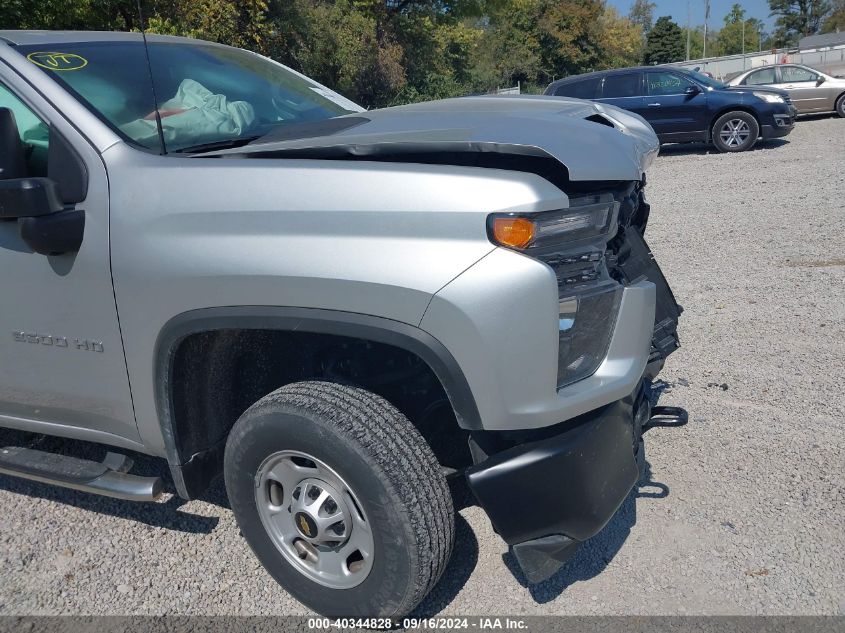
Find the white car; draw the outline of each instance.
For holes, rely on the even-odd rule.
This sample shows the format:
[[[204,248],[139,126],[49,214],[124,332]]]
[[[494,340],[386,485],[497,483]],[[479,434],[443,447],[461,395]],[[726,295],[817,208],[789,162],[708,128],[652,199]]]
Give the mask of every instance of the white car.
[[[787,91],[800,114],[818,113],[835,111],[839,116],[845,118],[845,78],[832,76],[806,66],[795,64],[784,64],[758,68],[742,73],[727,83],[732,86],[763,86],[779,88]]]

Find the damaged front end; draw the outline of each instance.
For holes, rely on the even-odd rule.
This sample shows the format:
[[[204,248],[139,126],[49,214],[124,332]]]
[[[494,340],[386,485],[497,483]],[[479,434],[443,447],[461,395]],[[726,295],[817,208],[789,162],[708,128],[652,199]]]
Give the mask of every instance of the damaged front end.
[[[644,172],[658,153],[659,142],[651,127],[637,115],[591,102],[546,97],[526,98],[472,97],[388,108],[290,128],[246,146],[207,155],[221,158],[280,159],[404,164],[424,171],[426,165],[443,165],[535,174],[566,194],[550,203],[511,212],[488,209],[487,240],[538,261],[552,270],[557,281],[558,309],[556,384],[532,383],[531,395],[510,410],[505,403],[469,436],[473,465],[466,472],[468,483],[498,533],[511,546],[528,580],[536,583],[552,575],[582,542],[604,528],[634,486],[645,464],[641,437],[652,417],[650,385],[669,354],[678,348],[677,325],[681,310],[643,238],[650,211],[643,194]],[[434,301],[425,316],[436,323]],[[459,295],[460,276],[449,286]],[[554,341],[553,325],[546,333]]]
[[[645,470],[642,434],[656,424],[654,415],[661,416],[660,426],[678,426],[686,423],[684,411],[653,408],[651,384],[669,354],[679,347],[677,328],[681,309],[643,237],[650,211],[643,194],[643,182],[571,186],[567,192],[576,210],[587,204],[610,200],[614,201],[614,227],[597,237],[576,242],[562,250],[560,246],[540,249],[530,254],[551,266],[557,276],[560,306],[560,327],[558,391],[562,397],[568,388],[596,372],[607,360],[608,340],[618,328],[619,299],[627,287],[654,286],[655,313],[649,358],[635,388],[623,398],[550,427],[536,430],[473,433],[470,442],[474,465],[467,472],[468,483],[499,534],[511,547],[529,582],[539,582],[554,574],[572,555],[580,543],[595,535],[608,523]]]

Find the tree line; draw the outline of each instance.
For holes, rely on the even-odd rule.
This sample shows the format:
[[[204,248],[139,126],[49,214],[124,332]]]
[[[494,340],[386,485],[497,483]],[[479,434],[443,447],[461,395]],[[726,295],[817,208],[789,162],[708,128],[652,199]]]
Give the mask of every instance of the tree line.
[[[212,40],[260,52],[305,73],[366,106],[374,107],[490,91],[519,83],[526,92],[539,92],[553,79],[594,70],[683,60],[702,56],[704,45],[702,29],[684,30],[668,15],[654,20],[655,4],[646,0],[634,0],[626,16],[602,0],[141,0],[140,14],[137,0],[4,0],[0,5],[0,28],[140,30],[142,17],[147,31]],[[845,29],[845,0],[768,0],[776,24],[773,34],[763,34],[763,24],[735,4],[720,28],[707,34],[707,55],[730,54],[796,43],[801,36],[827,30]]]

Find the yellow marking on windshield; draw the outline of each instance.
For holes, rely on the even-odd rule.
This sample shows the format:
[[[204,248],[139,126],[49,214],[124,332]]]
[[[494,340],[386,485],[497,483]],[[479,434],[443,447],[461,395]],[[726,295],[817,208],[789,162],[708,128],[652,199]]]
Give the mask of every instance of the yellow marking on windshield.
[[[72,53],[54,52],[32,52],[27,55],[27,59],[38,66],[45,69],[55,71],[71,71],[81,69],[88,65],[88,60],[77,54]]]

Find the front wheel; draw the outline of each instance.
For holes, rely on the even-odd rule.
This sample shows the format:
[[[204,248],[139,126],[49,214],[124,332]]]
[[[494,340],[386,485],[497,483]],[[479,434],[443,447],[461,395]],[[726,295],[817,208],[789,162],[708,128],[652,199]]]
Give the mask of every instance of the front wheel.
[[[290,384],[259,400],[240,417],[228,437],[225,453],[224,474],[230,504],[243,535],[267,571],[296,599],[323,616],[402,617],[412,610],[436,584],[449,558],[454,540],[454,512],[448,487],[433,452],[407,418],[381,397],[358,388],[317,381]]]
[[[713,143],[720,152],[739,152],[751,149],[759,137],[759,126],[755,118],[748,112],[736,111],[727,113],[719,118],[714,124],[712,132]]]
[[[845,92],[837,99],[835,109],[839,117],[845,118]]]

